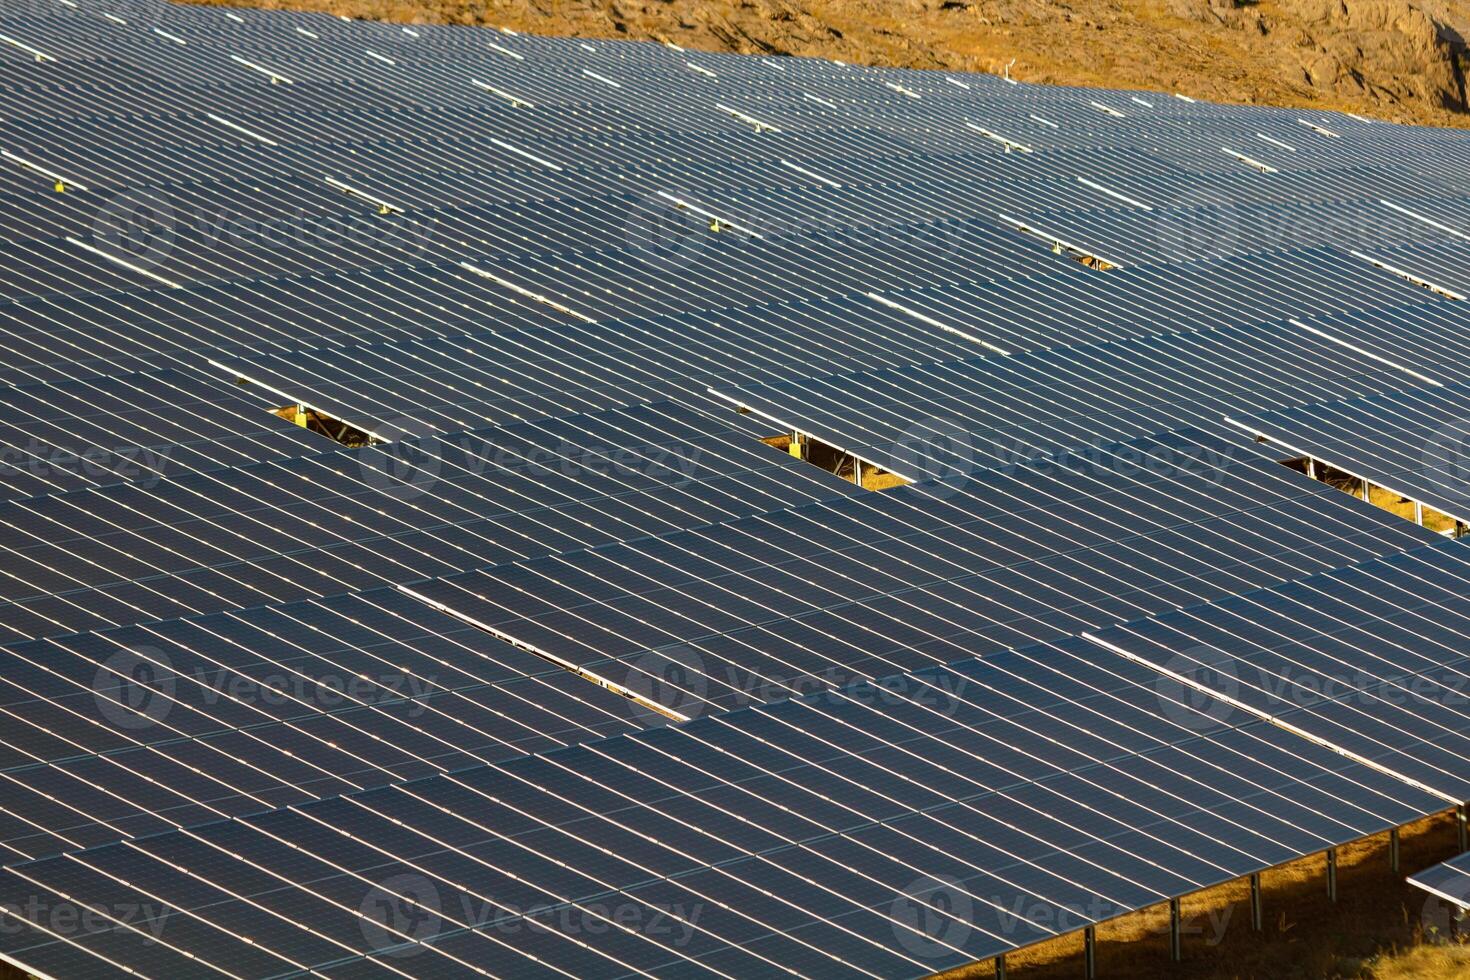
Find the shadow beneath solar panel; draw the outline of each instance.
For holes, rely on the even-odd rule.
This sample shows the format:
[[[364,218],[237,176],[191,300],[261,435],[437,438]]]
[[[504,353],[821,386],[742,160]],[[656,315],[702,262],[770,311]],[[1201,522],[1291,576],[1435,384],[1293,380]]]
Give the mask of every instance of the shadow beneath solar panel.
[[[1283,465],[1356,498],[1430,530],[1454,538],[1465,537],[1470,531],[1466,524],[1408,497],[1374,484],[1367,480],[1308,457],[1280,460]]]
[[[1108,271],[1116,268],[1116,266],[1100,258],[1086,253],[1074,252],[1062,253],[1058,254],[1066,254],[1087,268],[1103,271]]]
[[[272,410],[279,417],[331,439],[349,448],[360,448],[380,443],[384,440],[346,422],[300,404],[291,404]]]
[[[1108,271],[1119,268],[1121,264],[1104,258],[1080,246],[1061,239],[1050,233],[1025,222],[1001,216],[1002,223],[1022,234],[1048,243],[1053,254],[1072,259],[1087,268],[1097,271]]]
[[[762,439],[761,441],[794,457],[871,491],[883,491],[910,484],[911,480],[883,469],[803,433],[787,433]]]
[[[388,443],[392,440],[368,431],[343,419],[298,401],[272,408],[271,412],[282,419],[332,440],[346,447],[356,449]],[[233,381],[239,387],[257,387],[263,392],[276,397],[293,397],[290,393],[274,391],[243,375],[235,375]],[[222,366],[211,361],[211,365],[218,368]]]
[[[1338,899],[1332,902],[1324,886],[1324,860],[1319,853],[1262,873],[1262,930],[1252,928],[1248,882],[1242,879],[1184,897],[1182,904],[1182,961],[1171,961],[1168,906],[1163,904],[1111,920],[1098,927],[1097,977],[1133,980],[1312,980],[1331,977],[1370,980],[1426,980],[1470,975],[1470,948],[1461,927],[1461,937],[1436,934],[1430,913],[1435,905],[1404,879],[1458,852],[1452,814],[1442,813],[1403,827],[1400,870],[1392,870],[1385,833],[1339,848]],[[1072,933],[1009,955],[1007,974],[1013,980],[1075,980],[1084,976],[1081,935]],[[986,961],[941,974],[939,980],[991,980],[995,975],[992,963]]]

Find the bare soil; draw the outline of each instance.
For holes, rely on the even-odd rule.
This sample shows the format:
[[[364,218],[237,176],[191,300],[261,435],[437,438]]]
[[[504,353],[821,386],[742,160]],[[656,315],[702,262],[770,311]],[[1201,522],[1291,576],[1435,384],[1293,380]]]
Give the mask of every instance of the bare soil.
[[[1011,73],[1023,81],[1165,90],[1217,101],[1342,109],[1380,118],[1424,124],[1470,126],[1465,77],[1469,66],[1470,4],[1463,0],[1019,0],[256,0],[255,6],[305,9],[409,23],[480,24],[550,35],[668,40],[689,48],[747,53],[818,56],[877,65]]]

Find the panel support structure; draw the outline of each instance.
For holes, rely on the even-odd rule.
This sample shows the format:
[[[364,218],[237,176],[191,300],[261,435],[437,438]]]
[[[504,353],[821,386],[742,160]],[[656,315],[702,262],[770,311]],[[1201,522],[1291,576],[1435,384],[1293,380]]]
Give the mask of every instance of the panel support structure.
[[[1094,926],[1087,926],[1084,931],[1084,963],[1086,980],[1096,980],[1096,935]]]
[[[1456,816],[1457,838],[1459,852],[1463,853],[1470,849],[1470,840],[1467,840],[1467,821],[1467,804],[1460,804],[1456,809]]]
[[[1253,930],[1259,932],[1263,930],[1262,902],[1261,893],[1261,881],[1259,872],[1249,876],[1250,890],[1250,905],[1251,923]]]
[[[1389,842],[1389,855],[1390,869],[1393,874],[1399,874],[1401,865],[1400,860],[1400,832],[1398,828],[1394,828],[1390,831]]]
[[[1329,901],[1336,902],[1338,897],[1337,880],[1337,852],[1335,848],[1326,850],[1326,882]]]
[[[1172,962],[1179,962],[1182,958],[1181,923],[1180,902],[1178,898],[1170,900],[1169,906],[1170,918],[1170,954]]]
[[[1005,980],[1006,976],[1006,963],[1004,954],[994,958],[994,973],[996,980]]]

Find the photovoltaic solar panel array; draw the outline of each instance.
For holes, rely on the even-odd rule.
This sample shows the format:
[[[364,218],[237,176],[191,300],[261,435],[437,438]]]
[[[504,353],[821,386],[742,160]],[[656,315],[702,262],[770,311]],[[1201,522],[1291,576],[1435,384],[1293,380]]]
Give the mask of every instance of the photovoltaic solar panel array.
[[[0,830],[0,959],[47,977],[918,977],[984,959],[1392,828],[1470,799],[1468,553],[1421,518],[1430,507],[1456,532],[1470,521],[1464,454],[1470,278],[1470,135],[1315,112],[1212,105],[1173,95],[1028,86],[998,78],[688,51],[674,47],[131,0],[11,0],[0,13]],[[1342,493],[1308,473],[1381,489],[1416,522]]]
[[[1431,894],[1431,901],[1439,900],[1449,903],[1462,912],[1470,907],[1470,855],[1463,854],[1457,857],[1427,869],[1409,878],[1410,883]],[[1445,925],[1451,925],[1449,918],[1445,916]]]

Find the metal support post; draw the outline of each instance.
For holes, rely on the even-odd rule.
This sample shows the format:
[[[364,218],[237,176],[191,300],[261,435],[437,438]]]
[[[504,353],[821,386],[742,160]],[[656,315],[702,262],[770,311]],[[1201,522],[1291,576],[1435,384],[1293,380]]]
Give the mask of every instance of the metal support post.
[[[1172,961],[1179,962],[1182,958],[1181,925],[1180,902],[1178,898],[1170,899],[1170,952]]]

